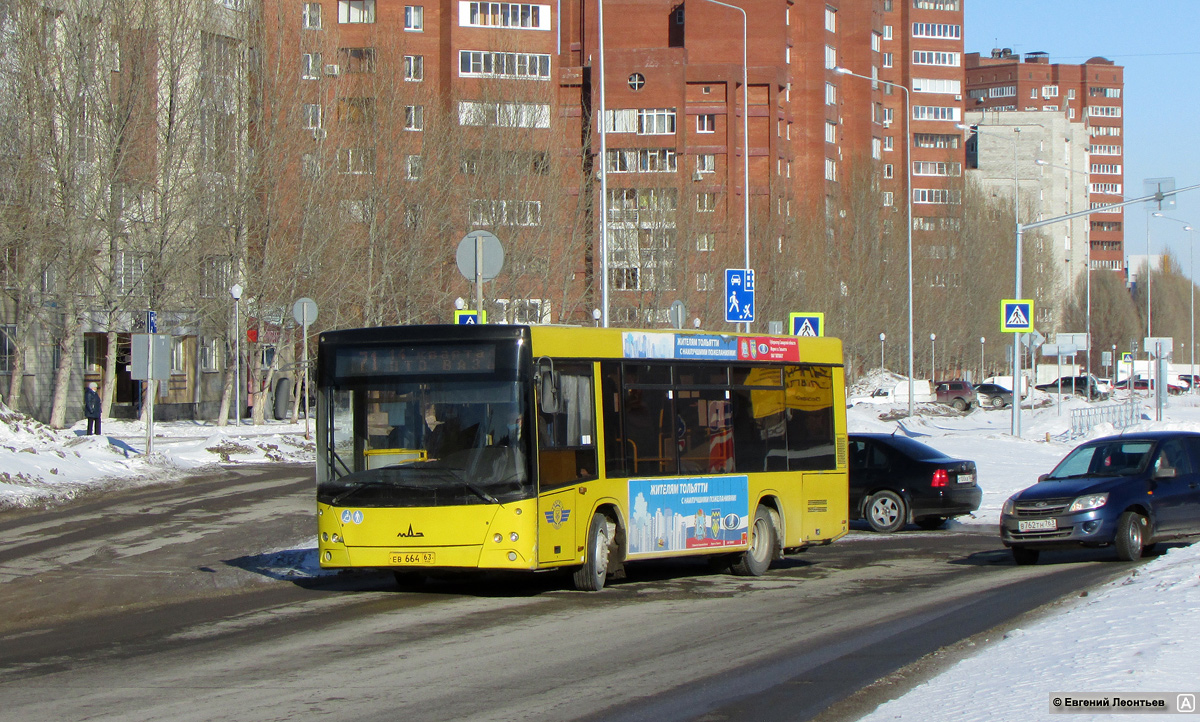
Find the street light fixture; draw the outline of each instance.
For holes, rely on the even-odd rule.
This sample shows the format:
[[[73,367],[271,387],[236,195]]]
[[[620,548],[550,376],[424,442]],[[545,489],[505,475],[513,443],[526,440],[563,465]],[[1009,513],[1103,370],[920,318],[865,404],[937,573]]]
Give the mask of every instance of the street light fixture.
[[[1085,331],[1088,347],[1086,355],[1087,363],[1087,376],[1091,378],[1091,357],[1092,349],[1091,326],[1091,240],[1085,224],[1084,228],[1086,247],[1085,261],[1086,265]],[[1041,159],[1036,159],[1034,163],[1040,166],[1053,168],[1073,173],[1089,176],[1088,172],[1053,164]],[[1072,210],[1070,203],[1073,199],[1073,193],[1069,190],[1068,211]],[[1074,187],[1069,183],[1068,188]]]
[[[913,283],[912,200],[912,155],[911,151],[912,137],[910,131],[911,109],[910,92],[906,86],[897,84],[869,76],[853,73],[849,69],[838,66],[833,69],[837,73],[867,80],[903,91],[905,107],[905,147],[907,228],[908,346],[908,417],[914,416],[914,328]]]
[[[936,333],[930,333],[931,347],[931,371],[930,378],[931,382],[936,382]]]
[[[886,369],[885,362],[885,347],[886,335],[883,331],[879,335],[879,339],[881,343],[881,370]]]
[[[1194,275],[1194,261],[1195,229],[1189,222],[1165,216],[1160,212],[1154,212],[1153,216],[1183,224],[1183,230],[1188,232],[1191,236],[1189,247],[1189,277],[1190,299],[1190,317],[1191,347],[1189,364],[1190,368],[1190,382],[1189,386],[1191,393],[1195,394],[1195,350],[1196,346],[1195,339],[1195,315],[1194,292],[1195,288]]]
[[[982,383],[986,375],[985,358],[985,346],[986,338],[982,336],[980,337],[981,351],[981,362],[979,382]]]
[[[235,322],[234,326],[235,346],[235,425],[240,426],[241,413],[240,372],[241,359],[240,354],[240,299],[244,290],[240,284],[235,284],[229,289],[231,295],[235,302]]]

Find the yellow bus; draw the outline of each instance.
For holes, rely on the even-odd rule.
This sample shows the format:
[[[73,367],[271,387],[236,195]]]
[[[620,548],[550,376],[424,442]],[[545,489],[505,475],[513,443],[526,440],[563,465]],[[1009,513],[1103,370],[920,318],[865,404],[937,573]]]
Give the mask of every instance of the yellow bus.
[[[538,570],[573,568],[576,588],[596,591],[628,561],[708,555],[737,574],[759,576],[784,555],[838,539],[848,532],[847,445],[841,341],[827,338],[550,326],[490,325],[432,325],[328,331],[320,335],[317,364],[317,456],[319,560],[324,568],[391,568],[399,581],[441,570]]]

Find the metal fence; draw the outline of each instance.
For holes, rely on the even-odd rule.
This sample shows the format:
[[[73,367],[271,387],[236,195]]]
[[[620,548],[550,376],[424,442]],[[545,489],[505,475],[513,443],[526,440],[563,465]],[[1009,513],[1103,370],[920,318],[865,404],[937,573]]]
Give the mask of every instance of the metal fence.
[[[1122,429],[1139,423],[1141,419],[1142,405],[1136,400],[1132,399],[1126,402],[1118,404],[1091,406],[1087,408],[1071,411],[1071,438],[1085,434],[1095,426],[1104,423],[1110,423],[1117,429]]]

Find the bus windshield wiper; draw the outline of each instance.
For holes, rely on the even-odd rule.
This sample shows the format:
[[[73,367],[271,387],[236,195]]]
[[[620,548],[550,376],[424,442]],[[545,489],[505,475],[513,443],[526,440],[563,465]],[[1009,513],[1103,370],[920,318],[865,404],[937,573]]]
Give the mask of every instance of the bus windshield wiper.
[[[499,499],[495,497],[480,487],[470,482],[462,480],[462,484],[470,491],[489,503],[494,504],[500,504]]]
[[[398,480],[383,478],[373,478],[358,480],[350,487],[333,497],[329,502],[330,506],[337,506],[339,502],[351,496],[365,487],[378,484],[400,487],[414,488],[412,484],[404,483]]]

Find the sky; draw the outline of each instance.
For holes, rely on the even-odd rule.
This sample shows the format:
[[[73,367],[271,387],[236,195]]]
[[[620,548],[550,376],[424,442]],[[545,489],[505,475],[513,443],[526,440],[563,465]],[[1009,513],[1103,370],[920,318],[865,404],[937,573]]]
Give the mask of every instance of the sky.
[[[1125,193],[1129,197],[1144,196],[1143,183],[1147,178],[1173,177],[1177,188],[1200,183],[1200,127],[1197,123],[1198,91],[1200,84],[1200,3],[1195,0],[1155,0],[1146,3],[1127,0],[964,0],[965,51],[988,55],[993,47],[1010,48],[1016,53],[1046,51],[1052,63],[1078,63],[1098,55],[1124,66]],[[1200,241],[1200,188],[1177,197],[1177,207],[1163,214],[1189,223],[1198,230],[1191,234],[1182,230],[1184,224],[1157,218],[1152,219],[1150,231],[1151,254],[1157,254],[1169,247],[1186,272],[1189,266],[1189,235]],[[1145,255],[1147,211],[1139,206],[1125,213],[1126,254]],[[1196,259],[1197,269],[1192,278],[1200,278],[1200,259]]]

